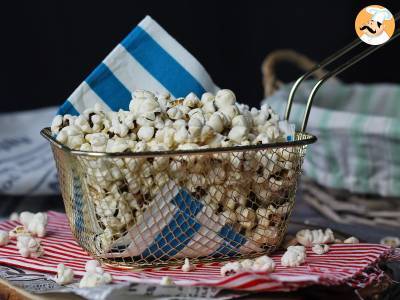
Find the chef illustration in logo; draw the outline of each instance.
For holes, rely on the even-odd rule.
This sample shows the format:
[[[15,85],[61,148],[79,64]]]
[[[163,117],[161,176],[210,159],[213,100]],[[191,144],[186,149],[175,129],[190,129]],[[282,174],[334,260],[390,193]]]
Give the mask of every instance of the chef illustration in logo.
[[[392,15],[390,11],[383,7],[379,6],[368,6],[359,13],[356,20],[356,24],[355,24],[357,33],[361,40],[368,44],[373,45],[379,45],[384,43],[388,41],[393,33],[394,29],[394,20]]]

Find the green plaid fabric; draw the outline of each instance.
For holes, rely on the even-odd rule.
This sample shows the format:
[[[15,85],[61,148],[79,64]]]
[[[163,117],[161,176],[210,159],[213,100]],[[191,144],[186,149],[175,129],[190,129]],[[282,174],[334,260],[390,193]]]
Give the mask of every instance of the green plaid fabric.
[[[305,175],[323,185],[334,188],[345,189],[352,192],[374,194],[385,196],[400,196],[400,85],[390,84],[346,84],[332,78],[318,92],[312,108],[308,124],[307,131],[319,137],[317,143],[310,146],[304,164]],[[308,94],[315,82],[310,80],[303,83],[300,87],[295,99],[290,119],[296,124],[296,128],[300,128]],[[288,95],[291,85],[286,85],[272,96],[264,100],[283,116]]]

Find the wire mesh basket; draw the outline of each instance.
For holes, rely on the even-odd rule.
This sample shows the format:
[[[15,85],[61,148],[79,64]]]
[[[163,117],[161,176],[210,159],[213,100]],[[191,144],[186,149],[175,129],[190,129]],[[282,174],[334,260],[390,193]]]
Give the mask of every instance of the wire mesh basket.
[[[286,231],[289,216],[294,204],[296,187],[307,145],[316,141],[315,136],[305,133],[296,133],[295,140],[291,142],[201,150],[129,153],[112,153],[88,152],[72,150],[56,141],[52,136],[48,127],[40,133],[50,141],[57,167],[60,185],[66,211],[73,234],[81,246],[97,260],[120,267],[142,267],[179,264],[187,257],[194,262],[218,261],[234,258],[249,257],[272,252],[281,242]]]

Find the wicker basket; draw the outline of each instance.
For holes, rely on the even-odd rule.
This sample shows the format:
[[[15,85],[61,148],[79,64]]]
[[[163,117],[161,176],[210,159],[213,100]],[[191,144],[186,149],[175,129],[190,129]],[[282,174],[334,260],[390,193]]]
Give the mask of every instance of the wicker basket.
[[[316,141],[314,136],[304,133],[296,133],[295,141],[282,143],[201,150],[133,153],[106,153],[77,151],[67,148],[52,137],[49,128],[44,128],[41,133],[50,142],[58,170],[59,180],[66,211],[72,231],[80,245],[94,257],[102,262],[121,267],[140,267],[179,264],[187,257],[195,261],[218,261],[236,257],[250,257],[273,251],[283,239],[295,198],[296,187],[307,145]]]

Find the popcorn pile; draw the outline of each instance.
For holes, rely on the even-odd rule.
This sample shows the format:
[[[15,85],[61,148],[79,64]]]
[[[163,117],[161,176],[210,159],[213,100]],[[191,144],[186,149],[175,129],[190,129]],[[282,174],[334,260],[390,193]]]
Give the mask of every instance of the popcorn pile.
[[[163,194],[163,189],[171,182],[185,188],[195,197],[200,200],[220,218],[220,223],[230,225],[261,246],[278,244],[282,225],[291,206],[288,196],[294,187],[295,174],[299,167],[299,154],[292,148],[276,148],[263,150],[242,152],[234,151],[208,154],[143,157],[77,157],[85,170],[85,180],[95,207],[97,220],[104,231],[95,237],[96,248],[103,252],[111,248],[113,241],[119,238],[134,224],[138,222],[157,195]],[[51,129],[58,141],[73,149],[85,151],[97,151],[113,153],[176,150],[190,150],[276,142],[294,140],[294,128],[285,121],[279,121],[278,115],[265,105],[260,110],[236,103],[236,97],[232,91],[223,88],[214,95],[206,92],[200,99],[192,93],[183,98],[173,100],[168,94],[156,94],[141,90],[135,91],[128,111],[108,111],[97,104],[79,116],[59,115],[54,118]]]
[[[112,152],[110,153],[128,151],[132,152],[147,151],[175,150],[223,147],[238,145],[244,145],[275,142],[293,138],[294,132],[293,127],[286,122],[279,122],[279,117],[266,105],[262,106],[260,110],[236,103],[236,98],[233,92],[227,89],[221,89],[215,96],[210,93],[204,93],[200,99],[192,92],[184,98],[172,100],[169,94],[154,94],[148,91],[137,90],[132,94],[133,98],[129,106],[129,111],[107,111],[98,104],[92,108],[85,110],[81,116],[57,115],[52,122],[51,129],[57,140],[73,149],[87,151]]]

